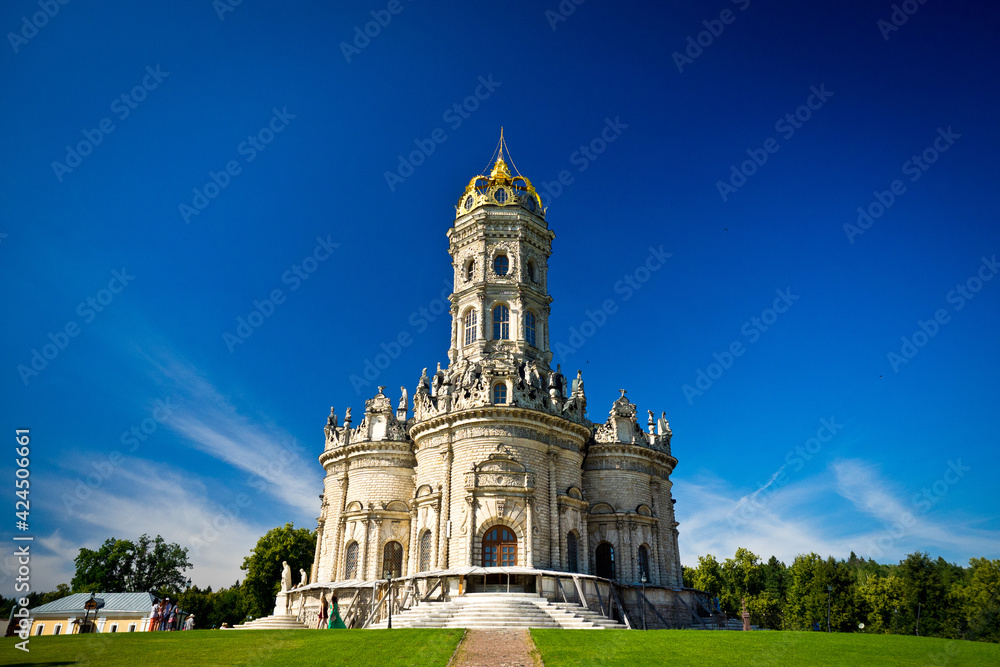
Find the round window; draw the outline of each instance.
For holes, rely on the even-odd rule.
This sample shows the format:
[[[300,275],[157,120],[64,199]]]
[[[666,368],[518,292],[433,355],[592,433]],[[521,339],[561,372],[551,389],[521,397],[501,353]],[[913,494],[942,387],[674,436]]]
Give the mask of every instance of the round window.
[[[465,199],[464,206],[466,210],[470,210],[472,206],[474,201],[473,197],[470,195]]]
[[[507,193],[505,189],[501,188],[496,191],[494,195],[494,199],[500,204],[504,204],[507,199]]]

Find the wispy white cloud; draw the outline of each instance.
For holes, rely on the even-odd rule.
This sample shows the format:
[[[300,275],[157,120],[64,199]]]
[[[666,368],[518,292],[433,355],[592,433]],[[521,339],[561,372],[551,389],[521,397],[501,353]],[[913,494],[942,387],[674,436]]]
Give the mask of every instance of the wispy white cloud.
[[[853,549],[861,557],[871,557],[881,562],[894,562],[917,550],[963,562],[968,557],[1000,552],[1000,532],[978,529],[981,519],[963,517],[941,504],[931,512],[915,499],[913,489],[901,489],[874,464],[860,459],[838,459],[813,475],[781,484],[776,482],[777,473],[752,493],[739,492],[729,481],[704,473],[674,481],[682,563],[695,566],[699,555],[711,553],[720,558],[731,557],[739,546],[747,548],[765,559],[773,555],[788,563],[798,554],[815,552],[824,557],[846,558]]]
[[[282,428],[264,419],[252,419],[236,407],[187,362],[161,355],[158,359],[150,359],[175,392],[178,407],[165,425],[197,449],[248,474],[250,479],[258,482],[255,486],[309,517],[318,510],[317,495],[322,486],[322,474],[315,460],[307,456],[307,450]]]
[[[49,554],[53,571],[62,573],[67,583],[73,572],[72,562],[81,547],[96,549],[109,537],[135,540],[140,534],[159,535],[188,549],[193,568],[186,573],[197,585],[228,586],[243,576],[239,566],[261,535],[273,526],[260,524],[254,517],[264,497],[242,494],[243,503],[229,499],[213,500],[210,486],[219,487],[211,481],[202,479],[188,471],[172,468],[160,462],[128,458],[110,474],[102,485],[92,490],[85,502],[73,506],[69,512],[74,521],[41,541]],[[66,479],[64,483],[71,489],[74,480]]]
[[[945,501],[951,486],[961,483],[963,477],[945,467],[942,476],[919,489],[904,489],[896,482],[881,474],[879,467],[861,459],[838,459],[830,465],[836,477],[836,489],[840,495],[850,501],[860,514],[877,519],[882,527],[859,536],[863,548],[859,555],[870,556],[879,560],[900,558],[915,551],[925,551],[934,555],[962,553],[971,556],[983,556],[1000,552],[1000,531],[989,531],[976,528],[981,519],[967,518],[939,503]]]

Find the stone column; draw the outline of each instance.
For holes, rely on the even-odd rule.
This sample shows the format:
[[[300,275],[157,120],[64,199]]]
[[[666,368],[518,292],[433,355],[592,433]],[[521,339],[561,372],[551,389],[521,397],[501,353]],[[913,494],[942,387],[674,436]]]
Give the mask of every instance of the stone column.
[[[326,504],[324,502],[321,508],[321,514],[317,520],[316,545],[314,555],[314,560],[310,572],[310,582],[316,583],[319,570],[319,566],[323,542],[325,538],[325,524]]]
[[[439,484],[437,488],[439,495],[435,506],[436,528],[433,537],[432,569],[440,569],[439,564],[441,546],[443,542],[441,537],[444,526],[442,519],[442,494],[443,486]]]
[[[419,566],[419,546],[417,537],[418,527],[418,514],[414,498],[413,505],[410,510],[410,535],[407,561],[404,575],[408,576],[414,574],[417,570]]]
[[[467,565],[474,566],[473,560],[474,552],[474,545],[476,538],[476,497],[471,494],[466,497],[466,501],[469,506],[467,510],[469,514],[469,522],[467,544]]]
[[[525,549],[525,567],[534,567],[533,540],[534,516],[535,512],[534,505],[534,497],[529,497],[525,499],[526,507],[526,526]]]
[[[342,563],[344,556],[344,551],[342,547],[344,540],[346,521],[345,516],[340,516],[335,530],[333,549],[333,559],[332,570],[330,576],[330,581],[337,581],[343,568]]]
[[[660,570],[661,555],[662,549],[660,545],[659,532],[659,523],[658,519],[654,519],[654,523],[650,525],[650,537],[651,541],[650,548],[651,553],[650,556],[652,562],[650,563],[649,574],[651,583],[659,585],[664,581],[661,575]]]
[[[590,557],[589,536],[587,517],[583,510],[580,510],[580,541],[578,545],[578,566],[582,574],[590,574],[589,561]]]
[[[360,579],[364,580],[367,579],[369,551],[369,534],[372,521],[367,517],[360,520],[364,528],[362,555],[360,566]]]
[[[486,295],[481,293],[477,296],[479,303],[479,318],[477,323],[478,339],[480,341],[487,340],[486,331]]]
[[[451,305],[452,325],[452,341],[451,348],[449,352],[449,359],[450,363],[455,363],[460,355],[458,353],[462,346],[462,323],[459,317],[459,308],[457,304]]]
[[[617,538],[617,553],[615,569],[615,579],[619,581],[624,580],[625,574],[623,565],[624,561],[623,557],[625,553],[623,536],[625,527],[624,519],[617,517],[615,526]]]
[[[442,505],[444,515],[441,522],[441,529],[446,532],[450,521],[452,476],[453,453],[450,441],[442,455],[445,465],[445,483],[443,493]],[[439,566],[446,570],[449,566],[449,545],[451,537],[446,537],[440,541],[441,549],[439,553]]]
[[[548,454],[549,500],[549,518],[550,530],[549,567],[553,569],[563,569],[560,554],[560,539],[561,533],[557,500],[556,464],[558,460],[558,452],[556,448],[550,448]]]

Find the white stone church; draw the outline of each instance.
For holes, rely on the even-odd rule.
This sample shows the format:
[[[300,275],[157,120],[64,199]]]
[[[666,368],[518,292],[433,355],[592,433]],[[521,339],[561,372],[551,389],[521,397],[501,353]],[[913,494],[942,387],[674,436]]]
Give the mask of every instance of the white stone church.
[[[454,276],[449,366],[420,376],[410,406],[405,389],[397,402],[381,392],[366,402],[365,413],[355,426],[349,414],[342,425],[332,413],[327,426],[325,450],[319,459],[326,473],[312,581],[381,579],[387,570],[396,577],[460,566],[520,566],[589,574],[615,580],[681,586],[681,570],[670,476],[677,462],[671,453],[671,432],[664,418],[648,420],[647,431],[637,419],[637,408],[622,395],[601,424],[587,419],[587,400],[580,372],[570,381],[550,366],[548,268],[553,239],[540,198],[529,180],[509,170],[502,145],[491,173],[472,178],[457,202],[455,222],[447,232]]]
[[[541,200],[530,181],[516,172],[502,137],[490,173],[473,177],[457,200],[455,221],[447,233],[454,277],[447,367],[421,373],[411,397],[405,387],[394,401],[380,387],[356,422],[348,408],[342,424],[332,409],[325,430],[325,449],[318,459],[326,472],[310,583],[302,592],[357,587],[388,578],[427,582],[439,574],[446,597],[498,590],[566,597],[562,574],[592,581],[680,590],[682,577],[670,476],[677,462],[671,452],[671,432],[665,416],[641,423],[624,390],[602,422],[592,423],[580,370],[568,378],[551,365],[547,273],[553,238]],[[578,585],[570,595],[579,601],[590,596]],[[602,588],[594,588],[603,611]],[[430,588],[416,586],[416,597]]]

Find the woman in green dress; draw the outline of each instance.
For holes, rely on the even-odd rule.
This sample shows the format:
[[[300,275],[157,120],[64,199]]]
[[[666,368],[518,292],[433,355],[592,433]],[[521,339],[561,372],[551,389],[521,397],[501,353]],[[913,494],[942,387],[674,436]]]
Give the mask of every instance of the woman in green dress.
[[[331,601],[331,608],[329,616],[329,620],[328,629],[346,629],[346,626],[339,614],[338,603],[338,598],[334,594]]]

